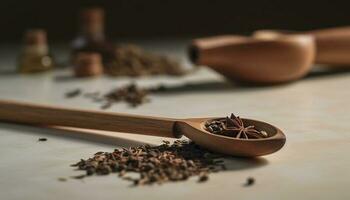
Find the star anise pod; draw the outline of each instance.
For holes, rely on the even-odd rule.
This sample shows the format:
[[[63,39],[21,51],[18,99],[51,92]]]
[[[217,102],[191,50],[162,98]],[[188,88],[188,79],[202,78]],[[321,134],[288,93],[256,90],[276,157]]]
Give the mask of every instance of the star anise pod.
[[[254,125],[246,126],[245,127],[244,123],[240,117],[236,116],[232,113],[231,116],[224,119],[212,121],[212,122],[206,124],[207,129],[211,132],[214,133],[232,137],[243,139],[252,139],[263,138],[268,136],[266,132],[257,130]]]

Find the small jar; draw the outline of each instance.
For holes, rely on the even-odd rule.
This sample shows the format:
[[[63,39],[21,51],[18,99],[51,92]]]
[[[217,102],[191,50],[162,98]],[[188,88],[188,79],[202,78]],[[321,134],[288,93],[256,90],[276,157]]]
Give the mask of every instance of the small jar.
[[[21,73],[29,73],[45,71],[53,68],[54,64],[53,59],[49,52],[49,48],[47,42],[46,30],[36,29],[33,30],[29,30],[25,33],[24,40],[24,45],[18,61],[18,71]]]
[[[75,55],[74,60],[74,72],[75,76],[80,77],[85,77],[98,76],[102,74],[103,74],[103,68],[101,55],[99,53],[91,52],[80,52]]]

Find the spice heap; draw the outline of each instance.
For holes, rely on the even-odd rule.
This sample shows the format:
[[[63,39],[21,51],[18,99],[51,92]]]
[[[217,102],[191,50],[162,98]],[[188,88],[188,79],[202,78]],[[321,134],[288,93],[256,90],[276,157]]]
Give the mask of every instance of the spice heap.
[[[223,160],[218,160],[218,158],[223,158],[223,156],[212,153],[198,146],[192,142],[178,140],[171,144],[166,140],[162,145],[154,146],[145,145],[137,147],[132,147],[128,149],[115,149],[112,153],[104,152],[97,152],[93,157],[86,160],[81,159],[78,163],[71,165],[74,167],[78,167],[79,170],[85,170],[87,174],[74,177],[75,178],[83,178],[94,174],[101,175],[106,175],[112,173],[117,173],[125,180],[132,181],[134,185],[140,185],[169,182],[183,181],[193,176],[199,176],[198,182],[203,182],[208,180],[208,174],[212,172],[217,172],[226,169]],[[138,173],[140,177],[134,178],[128,176],[128,172]]]
[[[115,58],[112,62],[107,64],[106,68],[106,72],[110,75],[115,76],[134,76],[155,75],[164,74],[177,76],[186,74],[186,72],[179,62],[162,55],[157,55],[146,52],[138,46],[129,44],[127,45],[123,45],[116,47],[115,52]]]
[[[249,125],[251,126],[245,126],[241,118],[232,114],[230,115],[232,116],[224,118],[206,122],[205,126],[208,131],[215,134],[227,136],[236,138],[245,139],[253,139],[264,138],[268,137],[268,135],[265,131],[259,130],[256,129],[255,126]]]
[[[147,96],[149,92],[149,90],[141,88],[140,88],[134,83],[130,84],[120,88],[116,88],[106,93],[101,95],[100,92],[86,93],[83,95],[87,98],[91,98],[94,102],[98,102],[102,103],[101,109],[106,109],[110,107],[115,103],[122,102],[122,101],[127,102],[130,106],[135,107],[139,106],[140,105],[149,101],[148,97]],[[70,91],[65,94],[66,98],[71,98],[76,97],[82,94],[82,92],[79,88],[74,90]]]

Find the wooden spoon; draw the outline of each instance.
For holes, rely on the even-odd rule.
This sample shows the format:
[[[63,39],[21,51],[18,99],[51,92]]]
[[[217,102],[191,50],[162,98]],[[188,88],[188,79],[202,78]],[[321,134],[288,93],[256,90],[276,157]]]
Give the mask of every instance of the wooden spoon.
[[[262,39],[263,38],[276,38],[282,35],[301,34],[307,34],[315,37],[316,47],[316,55],[315,62],[319,64],[326,64],[335,66],[340,65],[344,66],[345,65],[350,65],[350,27],[338,27],[336,28],[332,28],[316,30],[304,32],[287,31],[279,30],[259,30],[254,33],[254,37]]]
[[[303,77],[310,69],[314,60],[315,50],[314,40],[312,36],[304,35],[287,35],[283,37],[276,37],[268,40],[264,38],[260,38],[227,35],[198,39],[194,40],[190,46],[189,51],[189,57],[195,64],[208,66],[225,76],[229,78],[237,79],[245,81],[260,83],[277,83],[291,81]]]
[[[12,101],[0,101],[0,120],[6,121],[32,124],[39,125],[52,125],[92,129],[133,133],[165,137],[179,138],[183,134],[196,143],[208,149],[213,151],[230,155],[252,157],[270,154],[279,150],[285,143],[286,138],[282,131],[275,127],[267,123],[249,119],[242,119],[246,125],[254,125],[257,129],[266,131],[268,134],[268,138],[258,139],[239,139],[213,134],[205,130],[204,125],[206,121],[214,119],[212,118],[201,118],[179,119],[140,116],[134,115],[111,113],[63,108],[23,103]]]

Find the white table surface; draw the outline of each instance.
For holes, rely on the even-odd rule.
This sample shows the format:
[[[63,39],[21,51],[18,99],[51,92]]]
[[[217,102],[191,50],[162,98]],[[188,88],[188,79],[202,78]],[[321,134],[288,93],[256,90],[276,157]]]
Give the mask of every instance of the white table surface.
[[[135,79],[102,77],[95,79],[69,79],[69,70],[60,70],[34,75],[19,75],[11,72],[15,64],[15,56],[18,51],[18,45],[3,45],[0,49],[0,99],[10,99],[76,108],[92,109],[99,110],[99,105],[83,97],[68,99],[64,97],[64,93],[75,88],[80,88],[87,92],[106,91],[134,80],[140,85],[147,86],[162,84],[179,88],[163,94],[151,95],[151,102],[136,108],[131,108],[122,103],[115,105],[107,111],[180,118],[185,117],[224,116],[232,112],[241,116],[266,121],[279,127],[286,133],[287,141],[285,148],[274,154],[253,160],[233,158],[226,161],[229,169],[224,172],[212,174],[208,182],[201,184],[196,183],[196,178],[183,182],[133,188],[129,182],[119,179],[116,175],[87,177],[84,181],[71,179],[65,182],[58,181],[58,177],[67,177],[81,173],[68,166],[82,158],[87,158],[97,151],[113,151],[115,147],[138,145],[142,143],[159,144],[163,138],[136,135],[121,133],[101,132],[104,136],[94,139],[83,133],[48,129],[4,123],[0,123],[0,200],[17,199],[35,200],[48,199],[83,199],[87,200],[106,199],[150,199],[154,200],[175,199],[279,199],[350,199],[350,108],[349,104],[350,92],[350,73],[323,75],[314,75],[294,83],[270,87],[243,87],[227,82],[220,76],[205,67],[195,73],[181,78],[161,77]],[[186,45],[186,40],[150,41],[136,41],[151,51],[167,53],[180,58],[186,63],[184,50]],[[59,61],[67,59],[68,52],[66,46],[57,45],[54,52]],[[254,177],[257,183],[250,187],[242,187],[247,177]],[[49,138],[47,142],[37,142],[39,137]],[[182,86],[190,82],[192,86]]]

